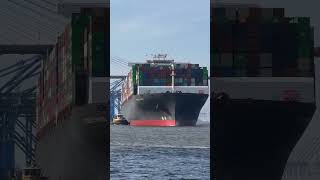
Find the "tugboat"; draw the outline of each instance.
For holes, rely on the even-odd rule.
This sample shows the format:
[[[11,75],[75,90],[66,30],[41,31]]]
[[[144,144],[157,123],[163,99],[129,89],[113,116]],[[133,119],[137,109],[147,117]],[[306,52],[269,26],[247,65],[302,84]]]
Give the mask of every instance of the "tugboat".
[[[129,125],[129,123],[122,114],[118,114],[114,116],[113,119],[112,124],[117,125]]]

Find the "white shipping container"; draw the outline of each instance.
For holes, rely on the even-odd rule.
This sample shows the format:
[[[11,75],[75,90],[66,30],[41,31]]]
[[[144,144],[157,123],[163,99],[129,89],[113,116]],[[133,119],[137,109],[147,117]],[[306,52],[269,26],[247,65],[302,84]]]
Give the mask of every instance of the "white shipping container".
[[[106,93],[105,93],[107,89],[106,86],[108,82],[108,79],[105,77],[90,77],[89,80],[89,104],[102,103],[102,104],[108,102],[107,97]]]
[[[203,80],[203,86],[208,86],[208,81],[207,80]]]

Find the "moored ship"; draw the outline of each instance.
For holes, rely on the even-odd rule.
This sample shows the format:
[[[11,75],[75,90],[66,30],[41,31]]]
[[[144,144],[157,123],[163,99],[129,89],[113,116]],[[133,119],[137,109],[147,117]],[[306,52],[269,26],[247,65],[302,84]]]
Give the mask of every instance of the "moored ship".
[[[109,52],[109,30],[107,25],[109,25],[109,3],[105,4],[79,4],[75,3],[69,4],[61,4],[60,10],[67,14],[72,21],[66,25],[64,31],[60,34],[54,47],[43,60],[41,74],[38,82],[37,105],[37,136],[38,140],[35,153],[37,165],[40,167],[44,175],[51,179],[106,179],[108,175],[108,151],[107,144],[109,135],[107,125],[108,98],[107,94],[109,63],[108,64]]]
[[[205,67],[201,67],[197,64],[183,63],[175,63],[174,60],[167,60],[166,55],[160,54],[155,56],[150,60],[145,63],[131,63],[132,70],[130,71],[126,80],[122,87],[122,97],[121,112],[130,122],[130,126],[195,126],[197,122],[200,111],[207,100],[209,91],[208,84],[208,72]]]
[[[264,180],[280,180],[284,173],[289,156],[311,120],[315,110],[315,88],[313,48],[313,29],[310,25],[310,18],[304,17],[285,17],[284,8],[262,8],[256,5],[236,4],[221,4],[211,3],[211,13],[211,60],[212,64],[211,77],[212,116],[212,141],[214,158],[214,168],[213,175],[216,179],[223,180],[240,179],[253,180],[257,179]]]

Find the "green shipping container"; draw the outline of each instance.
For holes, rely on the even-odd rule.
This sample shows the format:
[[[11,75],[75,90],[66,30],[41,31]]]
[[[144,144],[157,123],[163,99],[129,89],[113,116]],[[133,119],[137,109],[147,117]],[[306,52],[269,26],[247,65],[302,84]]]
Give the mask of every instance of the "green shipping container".
[[[144,78],[144,74],[143,73],[139,73],[139,79],[143,80]]]
[[[215,67],[219,67],[220,65],[220,57],[221,55],[217,53],[215,53],[211,55],[212,59],[212,66]]]
[[[107,76],[107,65],[105,53],[105,33],[103,32],[93,32],[92,35],[92,76],[99,77],[103,77]]]
[[[74,70],[77,72],[82,71],[83,71],[84,66],[83,64],[84,58],[83,54],[84,48],[83,50],[84,38],[84,31],[85,27],[89,22],[89,17],[85,15],[78,15],[74,14],[72,18],[72,63],[75,68]]]
[[[310,27],[310,18],[308,17],[298,17],[298,23],[301,24],[305,25],[309,27]]]
[[[234,63],[233,61],[234,68],[239,69],[245,69],[247,66],[248,60],[245,54],[235,54],[234,57]]]
[[[312,50],[310,46],[302,46],[298,47],[298,57],[310,57]]]
[[[135,64],[132,68],[132,75],[133,85],[137,84],[136,83],[136,69]]]
[[[205,67],[205,69],[203,69],[203,79],[208,79],[208,71]]]

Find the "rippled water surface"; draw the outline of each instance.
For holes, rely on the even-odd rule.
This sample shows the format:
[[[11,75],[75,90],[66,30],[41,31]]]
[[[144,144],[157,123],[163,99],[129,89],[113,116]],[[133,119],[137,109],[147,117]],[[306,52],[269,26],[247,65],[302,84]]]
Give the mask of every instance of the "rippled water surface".
[[[153,179],[157,180],[174,179],[210,179],[210,148],[209,124],[203,124],[195,127],[141,127],[119,126],[111,126],[111,179]]]

